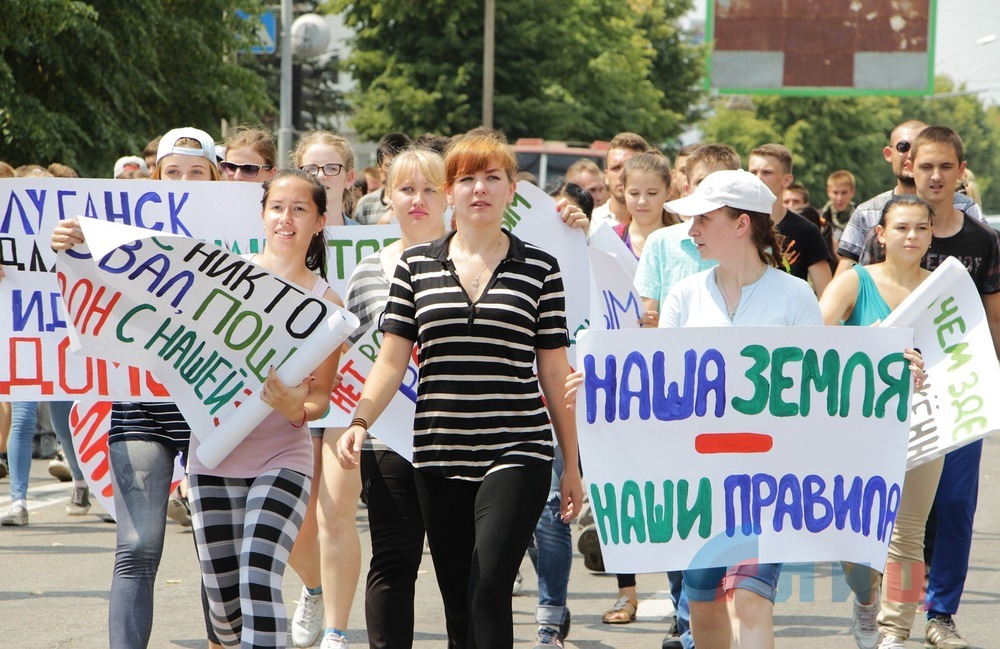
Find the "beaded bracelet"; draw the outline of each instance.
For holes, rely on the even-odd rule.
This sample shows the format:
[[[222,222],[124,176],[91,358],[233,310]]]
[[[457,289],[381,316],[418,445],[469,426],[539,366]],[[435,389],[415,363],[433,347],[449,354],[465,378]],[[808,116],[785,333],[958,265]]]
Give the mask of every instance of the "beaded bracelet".
[[[298,423],[290,422],[294,428],[301,428],[305,425],[308,415],[305,407],[303,407],[303,415],[302,420]]]
[[[365,419],[359,417],[355,417],[351,422],[350,427],[357,425],[363,427],[366,431],[369,429],[369,425]]]

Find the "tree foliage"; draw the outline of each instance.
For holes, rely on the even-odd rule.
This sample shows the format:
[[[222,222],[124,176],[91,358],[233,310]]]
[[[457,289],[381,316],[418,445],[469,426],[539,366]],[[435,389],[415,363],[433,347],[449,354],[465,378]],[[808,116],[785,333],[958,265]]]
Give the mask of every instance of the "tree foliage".
[[[732,144],[743,158],[744,166],[750,150],[756,146],[770,142],[784,144],[792,151],[795,177],[809,188],[814,206],[822,206],[826,201],[826,177],[836,169],[847,169],[855,175],[857,185],[856,198],[859,202],[885,190],[895,182],[890,169],[882,157],[882,149],[900,116],[895,100],[878,97],[783,97],[766,96],[753,98],[753,110],[732,110],[721,107],[705,124],[705,141],[722,142]]]
[[[655,142],[677,135],[697,104],[703,54],[701,49],[685,42],[675,20],[689,8],[691,0],[550,0],[546,2],[507,0],[496,5],[494,123],[512,139],[523,136],[584,140],[607,138],[623,129],[638,132]],[[345,23],[357,31],[347,66],[359,87],[353,95],[355,127],[364,138],[376,139],[387,131],[458,133],[481,124],[483,56],[483,6],[476,0],[328,0],[326,10],[345,12]]]
[[[251,13],[259,9],[259,0],[89,0],[7,0],[4,4],[4,24],[0,28],[0,158],[14,165],[59,161],[79,169],[82,175],[106,176],[118,156],[140,152],[150,139],[176,126],[195,126],[217,135],[222,118],[255,119],[272,107],[259,76],[238,64],[234,53],[246,47],[253,35],[252,23],[235,15],[237,7]]]
[[[931,97],[753,97],[751,110],[728,109],[724,100],[716,100],[714,114],[703,122],[704,141],[730,143],[744,158],[754,146],[768,142],[784,143],[793,153],[795,177],[809,188],[815,207],[826,203],[826,177],[836,169],[847,169],[855,175],[857,183],[856,202],[861,202],[893,186],[896,182],[882,153],[893,127],[904,121],[914,119],[933,125],[949,126],[962,137],[969,168],[973,170],[982,193],[984,212],[1000,212],[1000,195],[989,190],[997,186],[993,180],[1000,172],[1000,108],[985,109],[974,93],[964,94],[947,77],[936,79],[936,94]]]

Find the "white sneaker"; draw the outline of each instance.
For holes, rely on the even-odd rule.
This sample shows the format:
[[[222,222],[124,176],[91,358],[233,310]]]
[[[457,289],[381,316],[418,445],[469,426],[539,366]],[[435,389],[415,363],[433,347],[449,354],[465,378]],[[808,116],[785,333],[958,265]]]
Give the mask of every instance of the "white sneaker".
[[[879,637],[877,622],[877,616],[879,609],[880,593],[876,590],[872,604],[861,604],[855,596],[853,603],[853,615],[852,630],[858,649],[877,649]]]
[[[891,634],[886,634],[878,645],[876,649],[906,649],[904,640]]]
[[[332,633],[328,633],[323,637],[323,641],[320,649],[349,649],[346,635],[337,635]]]
[[[291,623],[291,639],[294,647],[311,647],[318,642],[323,631],[324,612],[323,607],[323,598],[322,594],[313,595],[309,594],[308,590],[303,586],[298,604]],[[346,643],[342,646],[346,647]]]
[[[18,505],[13,505],[9,513],[0,518],[0,525],[7,526],[26,526],[28,523],[28,513],[25,507]]]

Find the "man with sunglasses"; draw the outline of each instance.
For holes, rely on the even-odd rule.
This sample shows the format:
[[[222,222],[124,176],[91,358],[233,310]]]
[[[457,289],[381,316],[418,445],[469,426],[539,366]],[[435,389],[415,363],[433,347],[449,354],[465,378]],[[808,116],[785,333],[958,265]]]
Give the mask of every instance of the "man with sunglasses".
[[[916,188],[912,173],[906,169],[906,163],[910,156],[912,140],[928,125],[918,120],[909,120],[896,126],[890,135],[889,144],[883,148],[883,157],[890,165],[898,181],[895,187],[874,197],[863,203],[856,208],[841,235],[837,250],[840,260],[836,273],[840,273],[851,268],[859,259],[863,251],[867,237],[877,224],[883,208],[892,196],[902,194],[916,194]],[[985,219],[978,205],[969,197],[955,192],[954,204],[956,208],[986,223]]]

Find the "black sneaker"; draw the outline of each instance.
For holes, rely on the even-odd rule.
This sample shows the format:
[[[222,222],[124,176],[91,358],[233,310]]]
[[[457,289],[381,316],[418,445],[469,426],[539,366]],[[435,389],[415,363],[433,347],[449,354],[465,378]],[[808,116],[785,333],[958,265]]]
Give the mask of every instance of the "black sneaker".
[[[661,649],[683,649],[683,645],[680,639],[680,633],[677,623],[676,616],[674,616],[672,625],[663,639],[661,645]]]

